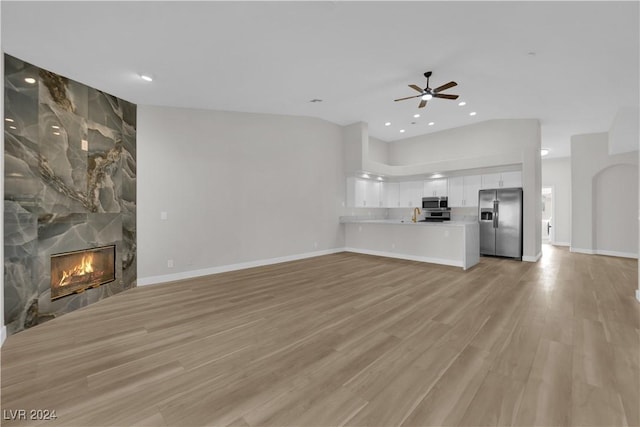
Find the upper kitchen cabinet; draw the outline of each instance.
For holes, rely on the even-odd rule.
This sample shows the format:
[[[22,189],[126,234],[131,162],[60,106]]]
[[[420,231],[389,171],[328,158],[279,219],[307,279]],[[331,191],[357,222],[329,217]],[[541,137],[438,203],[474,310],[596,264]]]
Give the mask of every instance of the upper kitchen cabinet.
[[[464,176],[464,190],[463,207],[477,207],[479,199],[479,191],[481,188],[481,175],[474,175],[470,176]]]
[[[447,179],[436,179],[424,181],[423,192],[423,197],[436,197],[447,196],[448,192],[447,187]]]
[[[515,171],[513,172],[506,172],[502,173],[502,183],[501,187],[507,188],[522,187],[522,175],[521,171]]]
[[[464,177],[452,177],[448,179],[448,207],[462,207],[464,198]]]
[[[482,175],[482,181],[481,185],[482,189],[505,188],[522,187],[522,175],[521,171],[515,171],[513,172],[508,172],[489,174]]]
[[[474,176],[454,177],[448,178],[448,203],[449,207],[476,207],[478,203],[478,193],[481,188],[481,175],[472,175]]]
[[[405,182],[400,182],[399,188],[400,198],[400,207],[422,207],[423,187],[423,181],[407,181]]]
[[[380,198],[381,192],[381,183],[364,179],[350,177],[347,180],[347,207],[381,207],[382,203]]]
[[[400,207],[400,184],[396,182],[382,182],[381,185],[381,196],[382,206],[387,208],[391,208]]]

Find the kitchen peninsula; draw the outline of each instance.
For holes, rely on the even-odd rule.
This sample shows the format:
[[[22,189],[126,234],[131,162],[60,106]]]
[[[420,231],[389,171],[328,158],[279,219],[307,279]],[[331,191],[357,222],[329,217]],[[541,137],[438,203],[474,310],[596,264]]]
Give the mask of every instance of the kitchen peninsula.
[[[355,217],[341,217],[340,221],[344,224],[346,251],[424,262],[461,267],[465,270],[470,268],[479,262],[479,227],[476,221],[415,222],[397,219],[359,219]]]

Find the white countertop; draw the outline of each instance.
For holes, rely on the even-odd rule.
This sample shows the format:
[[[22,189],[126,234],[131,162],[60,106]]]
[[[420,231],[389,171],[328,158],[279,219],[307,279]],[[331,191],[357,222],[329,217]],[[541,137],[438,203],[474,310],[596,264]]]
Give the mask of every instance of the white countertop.
[[[340,223],[349,223],[372,224],[400,225],[421,226],[454,226],[458,227],[462,226],[477,225],[477,221],[456,221],[454,220],[438,222],[412,222],[411,220],[393,219],[366,219],[358,218],[340,217]]]

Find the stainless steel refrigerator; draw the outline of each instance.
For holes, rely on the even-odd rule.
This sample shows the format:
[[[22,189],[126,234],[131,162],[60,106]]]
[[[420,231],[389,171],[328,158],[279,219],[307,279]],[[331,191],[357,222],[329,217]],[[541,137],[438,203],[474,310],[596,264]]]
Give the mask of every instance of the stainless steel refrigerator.
[[[509,188],[505,189],[488,189],[479,191],[479,202],[478,206],[480,231],[480,254],[515,258],[522,259],[522,217],[523,193],[521,188]]]

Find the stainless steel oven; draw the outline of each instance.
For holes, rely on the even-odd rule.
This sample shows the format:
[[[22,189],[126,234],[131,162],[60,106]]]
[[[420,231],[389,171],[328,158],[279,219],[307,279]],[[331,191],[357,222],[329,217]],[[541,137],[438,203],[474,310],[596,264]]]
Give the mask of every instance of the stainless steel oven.
[[[425,217],[424,222],[436,222],[451,221],[451,214],[450,210],[442,208],[444,209],[433,209],[425,211]]]

